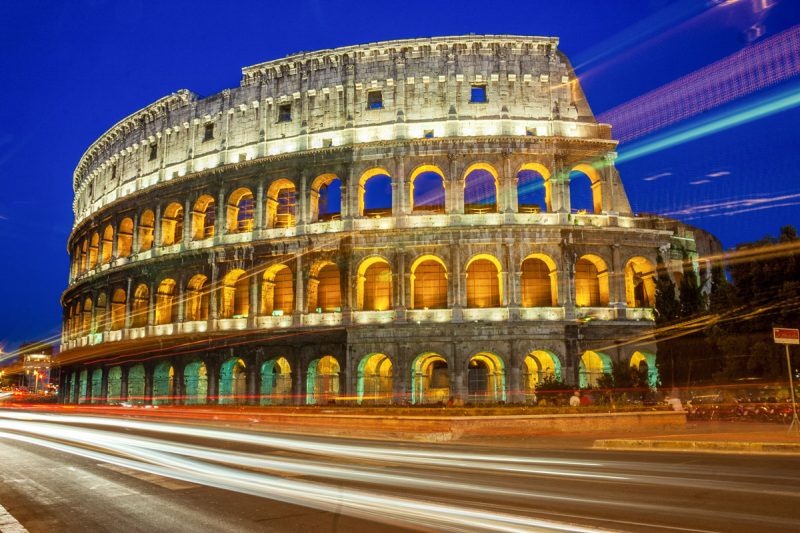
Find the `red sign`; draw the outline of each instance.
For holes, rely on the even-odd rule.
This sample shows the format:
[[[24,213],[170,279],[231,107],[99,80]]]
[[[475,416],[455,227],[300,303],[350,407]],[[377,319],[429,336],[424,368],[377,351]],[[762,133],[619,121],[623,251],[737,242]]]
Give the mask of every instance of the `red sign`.
[[[773,337],[775,343],[784,344],[800,344],[800,329],[778,328],[773,328]]]

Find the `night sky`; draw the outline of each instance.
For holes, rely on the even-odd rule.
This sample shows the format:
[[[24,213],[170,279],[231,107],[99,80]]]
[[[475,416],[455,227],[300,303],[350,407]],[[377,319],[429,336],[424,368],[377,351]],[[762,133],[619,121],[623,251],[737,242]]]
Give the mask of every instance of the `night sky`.
[[[596,115],[746,47],[745,29],[761,23],[765,33],[756,43],[800,23],[800,1],[776,0],[767,12],[753,12],[763,0],[716,1],[690,0],[570,0],[493,2],[376,2],[348,3],[329,1],[259,2],[168,2],[85,0],[43,2],[27,0],[3,3],[0,13],[0,102],[0,238],[2,286],[0,294],[0,347],[11,350],[20,342],[58,335],[61,321],[60,294],[66,288],[68,272],[66,243],[73,221],[71,175],[85,149],[117,121],[165,95],[184,87],[205,97],[239,84],[242,67],[294,53],[381,40],[474,33],[556,36],[581,77],[583,88]],[[800,183],[796,167],[800,144],[800,106],[618,165],[634,211],[672,215],[716,234],[727,248],[777,232],[781,224],[800,224]],[[769,92],[800,91],[797,76]],[[764,96],[763,92],[725,106],[746,106]],[[711,110],[697,120],[712,117]]]

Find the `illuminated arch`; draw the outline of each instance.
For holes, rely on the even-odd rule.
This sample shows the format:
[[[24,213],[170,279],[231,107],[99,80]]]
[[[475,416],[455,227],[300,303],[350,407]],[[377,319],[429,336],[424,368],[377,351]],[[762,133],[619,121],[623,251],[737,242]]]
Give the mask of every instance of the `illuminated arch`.
[[[498,193],[500,189],[498,174],[494,167],[487,163],[478,162],[470,165],[464,173],[464,211],[466,214],[475,213],[498,212]],[[485,172],[490,175],[490,179],[480,173]]]
[[[437,353],[427,352],[416,357],[411,366],[412,390],[412,404],[423,404],[445,402],[450,398],[450,380],[448,364],[446,359]]]
[[[315,221],[323,221],[337,219],[341,217],[341,181],[339,177],[332,173],[326,173],[316,177],[311,185],[310,200],[310,220]]]
[[[92,298],[88,297],[84,299],[82,310],[82,316],[81,331],[81,335],[87,335],[93,332],[92,323],[93,303]]]
[[[82,241],[80,257],[79,264],[79,269],[80,273],[86,272],[87,268],[86,261],[88,254],[88,241],[85,237]]]
[[[392,309],[392,271],[390,263],[383,257],[374,256],[366,259],[359,265],[357,273],[357,284],[356,288],[357,308],[362,310],[381,311]]]
[[[105,331],[108,321],[108,300],[106,292],[100,292],[97,296],[95,304],[95,329],[99,332]]]
[[[517,172],[517,188],[518,210],[521,213],[527,213],[552,212],[552,185],[550,172],[544,165],[537,163],[526,163],[521,166]]]
[[[295,226],[296,222],[296,191],[295,184],[291,181],[285,178],[281,178],[272,182],[267,191],[266,208],[268,228],[286,228]]]
[[[116,288],[113,293],[111,303],[111,330],[122,330],[125,326],[126,302],[127,298],[126,291],[121,288]]]
[[[174,370],[168,361],[162,361],[154,367],[153,376],[153,405],[172,404],[174,400]]]
[[[445,201],[446,181],[444,173],[437,166],[426,164],[417,167],[411,174],[409,180],[409,199],[411,211],[419,211],[440,213],[444,213],[445,209]],[[423,183],[421,187],[416,186],[418,177],[430,183]],[[426,178],[434,176],[438,176],[438,180]]]
[[[139,229],[139,243],[138,241],[139,248],[138,252],[142,252],[150,250],[153,245],[154,236],[155,218],[153,211],[148,209],[143,212],[140,217],[138,231]]]
[[[541,383],[551,380],[558,380],[562,379],[562,372],[561,363],[558,357],[552,352],[545,350],[532,350],[525,358],[523,362],[523,371],[522,388],[525,394],[526,400],[533,400],[537,386]]]
[[[645,308],[655,306],[655,269],[652,263],[645,258],[636,256],[630,259],[625,266],[625,289],[627,306]]]
[[[249,288],[250,278],[243,269],[233,269],[225,275],[222,281],[221,294],[220,319],[248,317],[250,304],[249,299]]]
[[[558,305],[558,297],[557,268],[555,263],[548,255],[538,253],[527,256],[521,264],[521,307],[550,307]]]
[[[254,204],[254,199],[251,189],[244,187],[240,187],[232,192],[229,196],[226,208],[226,226],[227,232],[232,234],[249,232],[253,230],[255,209]]]
[[[127,383],[127,389],[128,393],[127,398],[127,403],[140,404],[144,403],[145,397],[145,369],[143,364],[138,364],[128,368]]]
[[[443,260],[437,256],[430,254],[419,256],[412,264],[410,271],[411,309],[443,309],[448,307],[448,277],[447,268]]]
[[[203,194],[195,201],[192,212],[192,240],[196,241],[214,237],[216,218],[216,204],[214,198],[207,194]]]
[[[103,233],[101,249],[101,263],[106,264],[110,263],[112,259],[112,253],[114,237],[114,230],[110,224],[105,227]]]
[[[391,403],[392,399],[393,383],[393,365],[390,359],[385,354],[379,353],[375,353],[364,356],[358,364],[357,389],[357,397],[359,403]]]
[[[118,257],[123,258],[129,257],[132,253],[133,231],[133,219],[126,217],[120,221],[117,233],[117,251]]]
[[[167,278],[162,281],[159,285],[156,294],[155,325],[171,324],[174,320],[176,315],[176,302],[175,293],[176,283],[173,279]]]
[[[207,379],[207,366],[201,361],[194,361],[184,366],[184,386],[185,394],[184,403],[189,405],[196,404],[203,404],[207,403],[208,382]]]
[[[262,315],[291,315],[294,309],[294,293],[293,274],[291,269],[286,264],[276,264],[268,268],[264,273],[262,281],[261,302]]]
[[[261,367],[261,378],[260,401],[260,405],[283,405],[290,402],[292,391],[292,385],[291,368],[288,361],[284,356],[264,362]]]
[[[633,353],[630,362],[630,367],[634,368],[641,375],[646,375],[646,379],[649,387],[654,388],[658,386],[659,376],[658,369],[656,365],[656,355],[650,352],[644,351],[637,351]]]
[[[118,403],[124,400],[121,395],[122,387],[122,369],[120,366],[116,366],[109,369],[107,381],[107,403]],[[70,390],[69,385],[67,390],[68,394]]]
[[[596,387],[601,376],[611,373],[612,365],[611,360],[605,353],[588,350],[582,354],[579,364],[579,388]]]
[[[225,361],[221,366],[219,380],[219,396],[218,403],[223,405],[228,404],[238,404],[245,403],[247,396],[246,368],[243,360],[237,357],[233,357]]]
[[[309,365],[307,375],[307,392],[306,401],[307,405],[324,404],[334,399],[339,395],[340,389],[339,375],[340,369],[339,363],[333,356],[327,355],[321,358],[313,360]]]
[[[377,218],[391,216],[392,212],[391,208],[392,204],[391,191],[391,186],[392,176],[385,168],[375,167],[364,171],[359,179],[358,198],[358,216],[368,216]],[[384,205],[378,206],[366,206],[366,199],[368,182],[374,178],[384,176],[389,179],[389,195],[388,208]]]
[[[145,327],[148,323],[149,304],[150,290],[146,284],[142,283],[137,286],[134,292],[134,296],[132,304],[132,327]]]
[[[195,274],[189,281],[187,285],[186,304],[186,321],[208,320],[210,289],[207,287],[208,277],[202,274]]]
[[[609,305],[609,287],[608,272],[606,264],[601,258],[595,255],[588,254],[581,257],[575,264],[575,305],[583,307],[605,307]]]
[[[603,212],[602,201],[602,182],[601,177],[597,169],[590,164],[584,163],[573,166],[569,174],[571,206],[573,212],[587,212],[591,209],[594,214],[600,214]],[[586,187],[581,182],[579,175],[575,173],[583,174],[588,179],[591,193],[591,206],[578,202],[578,205],[572,200],[581,198],[583,191],[577,187]]]
[[[307,290],[308,296],[308,312],[341,312],[341,275],[338,266],[334,263],[330,261],[319,261],[312,266],[309,277]]]
[[[98,233],[94,232],[91,236],[90,240],[89,249],[89,268],[92,269],[98,266],[99,242],[100,238]]]
[[[87,394],[89,375],[87,369],[83,369],[80,373],[78,377],[79,388],[78,397],[76,403],[85,403],[87,399]]]
[[[474,308],[498,307],[502,305],[503,298],[502,287],[502,267],[500,261],[490,254],[477,254],[467,262],[465,270],[467,294],[467,307]]]
[[[467,367],[467,374],[468,396],[469,401],[477,403],[506,401],[504,364],[501,358],[490,352],[479,352],[470,358]]]
[[[168,246],[182,242],[183,237],[184,217],[184,210],[182,205],[176,202],[167,205],[163,213],[161,223],[161,246]]]

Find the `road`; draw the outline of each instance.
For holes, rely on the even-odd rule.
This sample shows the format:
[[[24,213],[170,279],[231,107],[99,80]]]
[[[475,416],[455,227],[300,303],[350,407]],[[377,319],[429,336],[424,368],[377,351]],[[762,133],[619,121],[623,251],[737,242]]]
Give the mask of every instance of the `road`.
[[[29,531],[116,531],[301,531],[384,532],[410,529],[462,531],[582,531],[605,530],[648,531],[796,531],[800,518],[800,461],[796,457],[620,452],[574,449],[512,449],[443,444],[432,445],[310,437],[121,418],[3,410],[0,414],[0,504]]]

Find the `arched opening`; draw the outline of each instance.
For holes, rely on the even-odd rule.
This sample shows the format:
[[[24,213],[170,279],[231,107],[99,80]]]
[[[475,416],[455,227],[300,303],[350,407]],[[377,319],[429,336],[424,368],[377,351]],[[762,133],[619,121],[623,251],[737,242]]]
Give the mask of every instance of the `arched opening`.
[[[92,372],[91,377],[91,382],[92,392],[91,403],[96,404],[104,403],[106,400],[102,395],[102,381],[103,371],[101,368],[97,368]]]
[[[158,325],[170,324],[174,321],[176,313],[176,303],[175,292],[176,282],[171,279],[165,279],[159,285],[156,296],[155,323]]]
[[[359,403],[379,404],[384,403],[391,403],[392,399],[393,385],[393,366],[391,360],[384,354],[377,353],[365,356],[360,362],[358,368],[357,395]]]
[[[448,365],[446,359],[437,353],[430,352],[419,355],[412,364],[412,404],[425,404],[445,402],[450,398],[450,379]]]
[[[642,257],[633,257],[627,263],[625,269],[625,278],[626,302],[628,307],[646,308],[655,306],[655,269],[652,263]]]
[[[581,357],[579,364],[579,384],[580,388],[590,388],[597,387],[599,379],[605,374],[611,374],[611,361],[609,357],[601,352],[589,351],[585,351]]]
[[[517,190],[518,212],[523,213],[531,213],[552,212],[552,207],[551,201],[552,195],[552,188],[550,180],[550,174],[546,167],[536,163],[529,163],[522,166],[517,175]]]
[[[79,381],[79,390],[78,399],[77,403],[86,403],[87,399],[87,393],[89,377],[89,372],[85,369],[80,372]]]
[[[98,263],[99,243],[100,235],[96,232],[91,235],[89,250],[89,269],[97,268]]]
[[[73,330],[72,332],[73,336],[81,336],[83,328],[82,311],[81,303],[78,301],[76,301],[73,310]]]
[[[587,255],[580,258],[575,266],[575,302],[577,306],[584,307],[606,307],[609,303],[608,280],[608,273],[606,265],[604,261],[598,257],[593,255]]]
[[[148,323],[149,301],[149,289],[147,285],[142,283],[137,286],[135,290],[132,308],[132,327],[136,328],[146,326]]]
[[[93,332],[92,329],[92,313],[93,303],[91,298],[85,298],[83,305],[82,314],[81,335],[87,335]]]
[[[74,278],[82,272],[81,257],[81,253],[80,246],[76,244],[73,250],[73,253],[71,257],[71,276]]]
[[[533,402],[536,398],[536,388],[541,383],[553,380],[560,380],[562,376],[560,360],[551,352],[543,350],[534,350],[525,357],[523,364],[523,374],[522,387],[526,402]]]
[[[289,404],[291,399],[292,389],[291,367],[287,359],[283,357],[280,357],[263,363],[261,369],[261,378],[260,405],[282,405]]]
[[[341,285],[340,272],[338,266],[333,263],[328,262],[326,263],[319,263],[313,267],[309,278],[308,295],[308,313],[319,312],[341,312]]]
[[[104,291],[98,294],[95,305],[95,331],[100,332],[105,331],[108,323],[108,308],[107,295]]]
[[[341,180],[334,174],[329,173],[318,176],[313,182],[311,188],[311,195],[310,199],[311,215],[310,219],[313,221],[322,221],[337,220],[341,218]]]
[[[117,253],[119,258],[126,258],[130,256],[132,252],[133,234],[133,222],[131,218],[125,218],[120,221],[117,236]]]
[[[219,404],[238,404],[246,402],[247,395],[245,363],[242,359],[234,357],[225,361],[222,365],[220,370],[219,387]]]
[[[243,318],[248,316],[249,312],[249,276],[245,276],[245,271],[241,269],[234,269],[224,277],[221,289],[221,299],[220,318],[226,319],[231,318]]]
[[[139,221],[139,243],[138,241],[139,248],[138,252],[142,252],[150,250],[152,247],[154,238],[155,216],[152,210],[145,210],[141,215]]]
[[[267,227],[272,228],[286,228],[295,226],[296,222],[296,192],[295,185],[288,179],[283,178],[275,181],[271,184],[267,192],[266,209],[267,207]]]
[[[101,263],[106,264],[110,263],[112,259],[112,248],[113,250],[114,233],[113,228],[110,224],[105,227],[103,234],[101,248]]]
[[[658,386],[659,377],[656,362],[656,355],[650,352],[637,351],[633,353],[630,362],[630,367],[638,374],[640,383],[647,383],[649,387],[654,388]]]
[[[233,234],[249,232],[253,230],[254,220],[254,198],[252,192],[246,188],[239,188],[229,195],[227,207],[227,233]]]
[[[500,402],[506,400],[504,365],[502,360],[494,354],[487,352],[482,352],[475,355],[469,360],[467,369],[468,401],[475,403]]]
[[[108,403],[118,403],[125,400],[121,397],[122,385],[122,367],[116,366],[109,369],[108,378]]]
[[[437,167],[432,165],[424,165],[416,169],[411,175],[409,180],[411,208],[413,212],[432,213],[445,213],[445,180],[443,172]]]
[[[192,214],[192,240],[196,241],[214,237],[216,217],[216,205],[213,197],[209,195],[201,195],[194,204]]]
[[[472,165],[468,168],[464,175],[464,213],[469,214],[494,213],[498,211],[497,200],[497,192],[499,188],[498,176],[496,171],[491,165],[480,163]]]
[[[333,357],[328,355],[319,359],[315,359],[310,363],[307,374],[307,397],[306,401],[307,405],[324,404],[334,401],[339,394],[340,388],[339,377],[340,367],[338,361]]]
[[[587,213],[602,214],[602,201],[601,180],[598,172],[595,168],[588,164],[579,164],[572,169],[569,174],[570,194],[570,202],[572,213]]]
[[[412,299],[411,304],[411,309],[442,309],[447,308],[448,288],[447,270],[442,260],[435,256],[428,255],[417,258],[412,265],[410,278]]]
[[[479,308],[500,307],[502,299],[501,267],[498,260],[489,254],[481,254],[472,258],[468,263],[466,268],[467,308]]]
[[[207,276],[201,274],[197,274],[190,279],[187,285],[186,308],[186,321],[203,321],[208,320],[209,306],[209,289],[207,285],[208,280]]]
[[[155,367],[153,377],[153,404],[158,405],[169,404],[174,402],[174,368],[166,361],[162,361]]]
[[[111,329],[115,331],[123,329],[125,326],[126,298],[126,294],[125,290],[121,288],[118,288],[113,291],[111,306]]]
[[[294,309],[294,291],[292,270],[287,266],[283,264],[277,264],[272,266],[265,271],[263,276],[261,296],[262,299],[261,308],[262,315],[273,316],[291,315]]]
[[[145,367],[141,364],[137,364],[137,365],[130,367],[128,373],[128,391],[127,402],[133,404],[140,404],[144,403],[145,397]]]
[[[207,389],[208,385],[207,378],[207,369],[205,364],[200,361],[195,361],[186,365],[184,369],[185,400],[184,403],[188,405],[204,404],[207,403]]]
[[[170,203],[165,209],[162,217],[161,226],[161,246],[169,246],[181,242],[182,238],[184,221],[184,211],[182,206],[178,203]]]
[[[392,216],[392,179],[387,170],[380,168],[373,168],[363,173],[359,181],[358,199],[359,209],[359,215],[367,217],[376,218],[388,217]]]
[[[81,251],[79,265],[79,272],[82,273],[86,272],[86,260],[88,252],[88,241],[85,239],[83,239],[81,247]]]
[[[533,254],[525,259],[521,266],[521,306],[526,307],[550,307],[558,305],[557,278],[556,264],[548,256],[541,254]]]
[[[359,265],[356,292],[358,309],[373,311],[383,311],[392,308],[392,274],[391,267],[385,259],[378,257],[373,257],[365,260]]]

